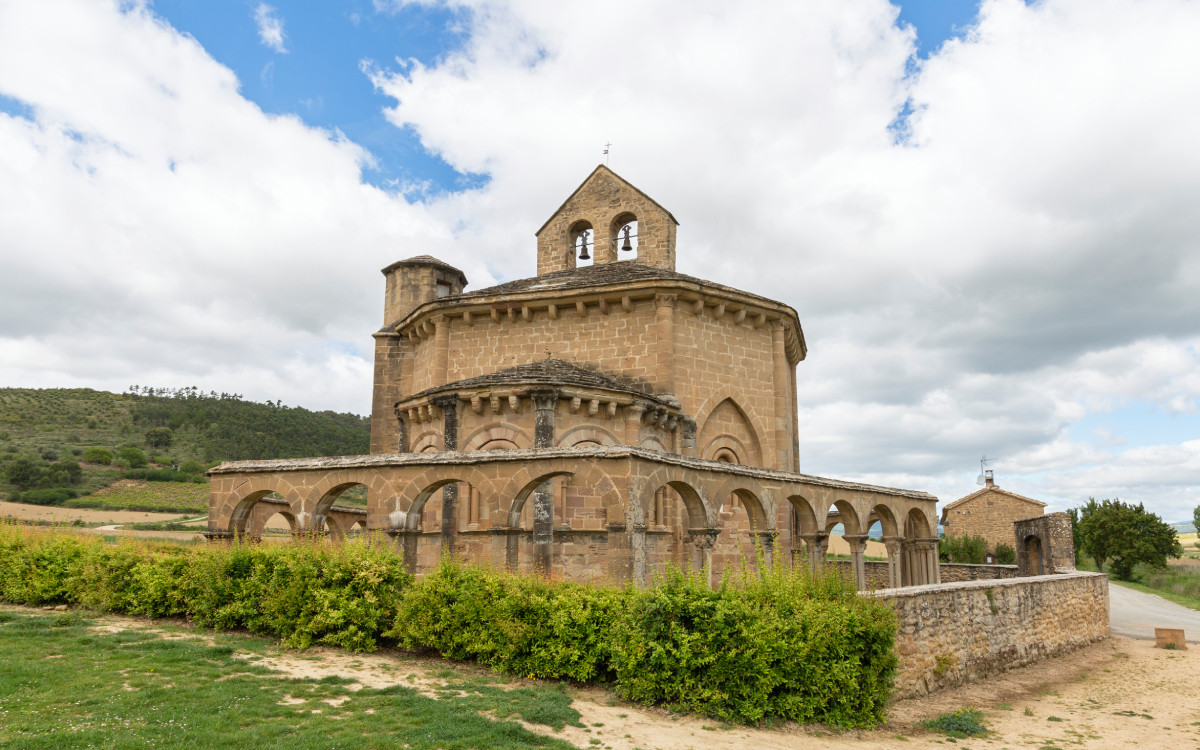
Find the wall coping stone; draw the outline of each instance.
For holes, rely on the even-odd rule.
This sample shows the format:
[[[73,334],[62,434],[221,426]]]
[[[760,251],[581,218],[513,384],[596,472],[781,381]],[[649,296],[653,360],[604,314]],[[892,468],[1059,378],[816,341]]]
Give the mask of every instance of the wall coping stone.
[[[412,454],[385,454],[289,459],[226,461],[206,473],[211,476],[226,474],[349,469],[360,469],[415,466],[449,466],[503,463],[557,458],[634,459],[652,463],[766,480],[815,485],[829,488],[897,496],[920,500],[936,500],[936,496],[920,491],[885,487],[809,475],[777,471],[664,453],[631,446],[586,446],[565,448],[522,449],[507,451],[447,451]]]
[[[1076,578],[1108,578],[1107,574],[1082,571],[1072,571],[1045,575],[975,581],[954,582],[859,592],[863,595],[886,599],[912,598],[926,594],[950,591],[1022,586],[1032,582],[1066,580]]]

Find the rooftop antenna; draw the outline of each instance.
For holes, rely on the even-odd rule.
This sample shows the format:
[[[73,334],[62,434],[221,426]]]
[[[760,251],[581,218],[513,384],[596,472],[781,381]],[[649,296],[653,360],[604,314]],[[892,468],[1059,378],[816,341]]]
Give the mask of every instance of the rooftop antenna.
[[[609,158],[610,148],[613,144],[609,143],[606,143],[603,152],[604,157],[605,155],[605,165],[608,166],[609,164]]]
[[[984,485],[989,474],[991,474],[990,470],[985,469],[988,464],[998,459],[994,458],[988,458],[985,453],[980,460],[981,471],[977,479],[977,485]]]

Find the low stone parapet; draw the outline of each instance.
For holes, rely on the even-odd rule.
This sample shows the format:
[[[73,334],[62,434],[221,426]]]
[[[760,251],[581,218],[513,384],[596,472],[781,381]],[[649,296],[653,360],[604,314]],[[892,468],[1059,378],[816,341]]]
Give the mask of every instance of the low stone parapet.
[[[951,583],[882,590],[870,594],[890,601],[898,618],[896,645],[899,662],[896,684],[896,698],[923,695],[945,688],[981,679],[998,672],[1061,654],[1109,637],[1108,577],[1099,573],[1066,572],[1053,575],[986,581]]]

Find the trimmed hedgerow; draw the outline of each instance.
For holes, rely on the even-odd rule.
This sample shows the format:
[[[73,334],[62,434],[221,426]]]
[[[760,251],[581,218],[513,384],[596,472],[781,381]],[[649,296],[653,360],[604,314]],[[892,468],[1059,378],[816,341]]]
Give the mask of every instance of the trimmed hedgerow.
[[[333,547],[302,543],[280,546],[237,544],[226,547],[184,547],[131,540],[113,546],[95,538],[6,524],[0,527],[0,600],[25,604],[71,603],[102,611],[157,617],[187,617],[201,625],[221,629],[240,628],[281,639],[287,646],[304,648],[315,643],[363,651],[376,649],[383,631],[391,627],[396,607],[412,579],[397,556],[379,545],[357,544]]]
[[[154,617],[187,617],[198,624],[219,629],[241,628],[278,638],[293,648],[321,644],[366,651],[390,643],[406,649],[433,651],[453,659],[471,660],[512,675],[610,684],[627,699],[744,723],[783,719],[851,727],[870,726],[882,721],[896,667],[894,614],[883,602],[859,595],[838,577],[811,578],[805,572],[765,566],[735,574],[714,591],[696,576],[674,571],[644,589],[627,586],[583,585],[504,573],[479,566],[446,563],[417,580],[402,569],[401,559],[386,547],[356,541],[333,547],[314,543],[180,547],[129,540],[113,546],[95,538],[9,525],[0,526],[0,600],[32,604],[68,602],[98,610]]]

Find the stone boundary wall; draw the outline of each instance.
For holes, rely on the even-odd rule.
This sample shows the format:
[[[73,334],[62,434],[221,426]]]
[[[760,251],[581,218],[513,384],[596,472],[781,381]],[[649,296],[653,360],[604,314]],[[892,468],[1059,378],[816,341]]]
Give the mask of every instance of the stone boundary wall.
[[[991,674],[1061,654],[1109,637],[1108,576],[1096,573],[1068,572],[1052,575],[981,582],[949,583],[879,591],[872,595],[890,601],[898,618],[896,645],[899,662],[895,686],[897,698],[917,696],[984,678]]]
[[[941,583],[946,583],[1001,579],[1010,579],[1018,577],[1018,567],[1014,565],[941,563],[939,566]]]
[[[996,565],[940,563],[939,568],[942,583],[1016,578],[1018,574],[1017,565]],[[867,589],[884,589],[889,586],[888,571],[888,563],[883,561],[867,560],[864,564]],[[840,575],[848,580],[853,580],[853,573],[850,561],[842,560],[829,560],[824,563],[830,569],[838,571]]]

